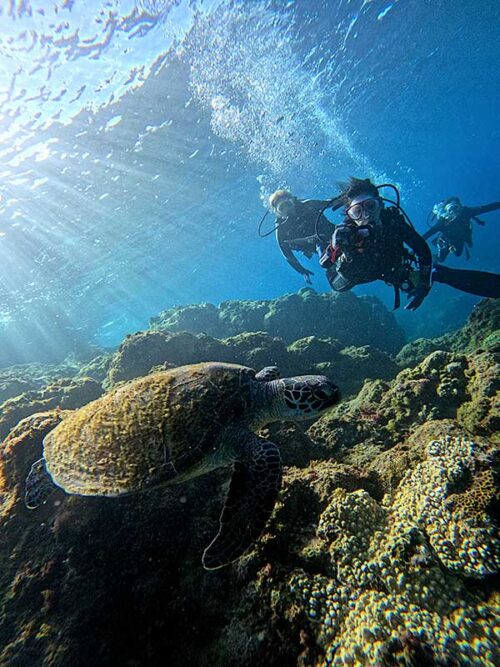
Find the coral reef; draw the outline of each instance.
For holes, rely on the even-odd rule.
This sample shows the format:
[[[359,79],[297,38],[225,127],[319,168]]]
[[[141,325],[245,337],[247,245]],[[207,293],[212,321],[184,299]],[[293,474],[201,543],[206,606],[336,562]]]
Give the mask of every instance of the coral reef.
[[[151,320],[151,328],[175,332],[188,331],[194,334],[203,332],[216,338],[225,338],[252,331],[263,331],[283,339],[287,343],[306,336],[334,337],[341,342],[342,347],[371,345],[389,353],[396,353],[404,343],[404,334],[391,313],[374,297],[357,297],[350,293],[316,293],[312,288],[303,288],[299,292],[267,301],[229,301],[221,303],[218,309],[210,304],[205,304],[175,307],[165,311]]]
[[[19,395],[27,391],[40,389],[54,381],[64,377],[73,377],[79,372],[80,368],[78,363],[68,358],[65,362],[57,365],[35,363],[22,365],[15,365],[0,369],[0,404],[8,399]]]
[[[302,374],[329,374],[341,384],[345,397],[359,390],[366,379],[373,378],[392,379],[399,368],[389,355],[372,346],[340,348],[341,344],[334,339],[311,336],[295,341],[287,347],[282,339],[263,332],[245,333],[221,340],[202,334],[172,333],[157,331],[145,331],[128,336],[108,364],[108,372],[103,386],[110,389],[116,383],[144,375],[159,367],[169,367],[210,360],[237,363],[257,369],[276,364],[284,377]]]
[[[219,360],[218,348],[223,349],[222,345],[217,345],[216,339],[203,340],[189,333],[171,334],[158,331],[145,331],[127,336],[112,359],[108,369],[105,387],[109,387],[118,382],[131,379],[145,375],[154,367],[162,364],[167,361],[175,365],[180,365],[211,360]]]
[[[46,385],[42,390],[30,390],[6,401],[0,406],[0,439],[5,438],[13,427],[22,419],[32,414],[58,408],[63,409],[74,409],[80,407],[102,395],[102,386],[92,378],[83,378],[73,378],[61,379]]]
[[[410,367],[417,364],[433,351],[438,350],[467,353],[474,352],[482,349],[489,352],[500,351],[500,304],[498,299],[485,299],[475,307],[464,326],[456,331],[434,339],[420,338],[405,345],[397,355],[397,361],[401,366]]]
[[[102,354],[95,357],[88,362],[80,366],[76,377],[80,378],[87,377],[92,379],[102,384],[106,378],[114,355],[111,353],[105,353],[107,354]]]
[[[355,398],[341,405],[330,414],[317,422],[310,430],[311,437],[316,441],[330,448],[337,458],[359,466],[372,459],[374,455],[397,444],[417,427],[430,420],[443,419],[454,419],[470,432],[488,436],[494,441],[499,441],[500,409],[500,353],[479,352],[468,356],[435,350],[415,368],[402,370],[390,384],[379,380],[367,382]]]
[[[464,656],[468,661],[485,660],[481,664],[494,665],[499,655],[493,623],[497,609],[494,598],[490,601],[484,592],[473,592],[455,572],[465,576],[481,578],[498,572],[500,567],[500,542],[496,527],[483,502],[452,503],[453,491],[464,478],[473,478],[477,467],[485,466],[486,446],[456,436],[428,442],[426,459],[405,475],[396,491],[380,504],[364,490],[350,492],[339,488],[333,491],[330,503],[321,514],[317,532],[330,556],[329,573],[312,576],[299,569],[289,577],[290,590],[305,607],[316,628],[317,640],[323,647],[325,665],[381,665],[394,646],[409,636],[430,647],[437,655],[460,664]],[[476,500],[485,494],[491,501],[494,489],[479,478],[472,483],[470,494]]]
[[[243,321],[262,324],[267,316],[273,326],[242,332],[217,330],[220,340],[203,333],[169,332],[162,327],[128,337],[114,356],[99,356],[69,379],[44,384],[3,403],[1,415],[0,500],[0,664],[40,666],[143,664],[306,667],[333,665],[397,667],[479,665],[490,667],[500,664],[498,571],[500,566],[498,519],[500,353],[496,303],[482,302],[462,331],[448,336],[453,342],[443,351],[441,342],[420,343],[411,367],[398,372],[394,360],[378,347],[346,341],[341,330],[304,332],[288,338],[282,330],[282,310],[294,305],[286,299],[271,308],[268,302],[255,302],[255,307],[187,308],[176,315],[180,329],[199,317],[198,328],[220,325],[221,314],[236,327]],[[286,470],[276,510],[253,551],[239,562],[216,572],[205,572],[199,563],[203,549],[216,532],[229,471],[220,470],[178,486],[117,498],[82,498],[58,491],[35,513],[23,507],[24,481],[31,464],[41,456],[43,437],[72,409],[98,396],[106,373],[106,388],[154,369],[203,360],[207,357],[256,367],[278,363],[284,375],[325,372],[352,398],[314,423],[271,425],[261,433],[279,445]],[[308,290],[297,298],[305,311],[307,298],[316,299]]]

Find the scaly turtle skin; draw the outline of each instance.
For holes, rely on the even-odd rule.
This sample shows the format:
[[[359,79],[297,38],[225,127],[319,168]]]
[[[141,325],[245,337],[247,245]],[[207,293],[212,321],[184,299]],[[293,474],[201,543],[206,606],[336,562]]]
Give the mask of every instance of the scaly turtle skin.
[[[221,517],[219,533],[203,554],[203,564],[208,570],[221,567],[243,555],[260,535],[273,509],[281,481],[281,467],[279,451],[276,445],[255,435],[253,431],[272,421],[307,419],[323,413],[339,401],[338,388],[322,375],[279,379],[277,367],[269,367],[256,374],[252,369],[237,365],[221,363],[200,363],[151,374],[123,385],[76,411],[61,423],[44,438],[43,458],[34,463],[26,481],[26,506],[32,509],[45,502],[56,484],[69,494],[96,496],[115,496],[137,492],[168,483],[180,482],[232,463],[233,471],[229,492]]]

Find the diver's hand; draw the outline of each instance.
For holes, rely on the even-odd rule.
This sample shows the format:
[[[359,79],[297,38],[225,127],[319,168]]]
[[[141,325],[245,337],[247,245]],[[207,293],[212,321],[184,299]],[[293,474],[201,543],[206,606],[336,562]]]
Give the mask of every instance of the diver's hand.
[[[303,269],[302,274],[307,284],[312,284],[312,282],[310,276],[314,275],[314,273],[313,272],[306,269]]]
[[[424,283],[419,283],[413,293],[410,302],[406,305],[405,310],[413,311],[417,309],[422,303],[425,298],[428,294],[430,290],[430,286]]]
[[[332,237],[332,245],[334,248],[339,247],[343,248],[348,247],[351,245],[355,231],[350,227],[343,224],[336,227]]]

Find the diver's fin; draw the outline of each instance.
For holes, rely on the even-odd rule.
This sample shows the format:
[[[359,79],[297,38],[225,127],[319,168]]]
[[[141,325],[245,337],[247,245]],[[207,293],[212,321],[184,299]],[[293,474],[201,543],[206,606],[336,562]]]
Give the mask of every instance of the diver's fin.
[[[255,376],[255,380],[260,381],[271,381],[280,378],[281,373],[277,366],[268,366],[257,372]]]
[[[34,462],[26,479],[25,494],[25,504],[28,509],[35,509],[46,502],[48,498],[56,488],[52,480],[46,469],[45,460],[42,458]]]
[[[238,449],[242,457],[235,463],[228,493],[220,519],[220,526],[218,534],[203,554],[203,566],[208,570],[220,568],[241,557],[248,550],[261,534],[273,510],[281,482],[281,463],[279,449],[275,444],[248,432],[239,439]]]

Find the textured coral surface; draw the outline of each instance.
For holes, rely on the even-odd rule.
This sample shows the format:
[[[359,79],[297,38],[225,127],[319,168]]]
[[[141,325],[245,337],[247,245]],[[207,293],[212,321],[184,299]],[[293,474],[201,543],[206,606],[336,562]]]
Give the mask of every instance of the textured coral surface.
[[[350,345],[361,346],[370,344],[389,353],[396,353],[404,343],[404,334],[391,313],[374,297],[355,297],[351,292],[318,294],[312,288],[303,288],[298,293],[285,295],[276,299],[264,301],[229,301],[221,303],[218,308],[210,304],[205,304],[176,307],[163,312],[152,320],[152,328],[176,332],[187,331],[195,334],[203,332],[212,336],[223,338],[251,331],[264,331],[273,336],[278,336],[288,342],[307,336],[327,337],[333,335],[342,342],[342,347]]]
[[[281,304],[272,311],[276,329],[235,334],[223,340],[201,335],[154,330],[129,337],[112,357],[100,356],[64,381],[51,379],[7,400],[2,406],[3,441],[0,465],[0,665],[55,667],[99,665],[304,666],[342,665],[415,667],[500,664],[498,569],[500,564],[498,524],[499,351],[495,342],[496,306],[484,301],[444,350],[439,340],[398,374],[393,359],[375,347],[348,347],[336,330],[309,332],[284,341],[279,330]],[[216,533],[231,468],[223,468],[185,484],[112,499],[69,496],[59,490],[36,512],[24,508],[24,476],[42,451],[42,439],[76,408],[87,403],[110,387],[158,369],[198,361],[201,354],[225,356],[217,360],[260,366],[279,361],[285,374],[323,371],[348,388],[349,400],[315,422],[302,425],[278,423],[262,429],[261,434],[279,445],[285,467],[283,486],[271,520],[248,556],[224,569],[207,573],[200,564],[201,553]],[[197,316],[240,320],[240,310],[233,303],[176,315],[180,320]],[[271,312],[268,304],[240,308],[258,323]]]

